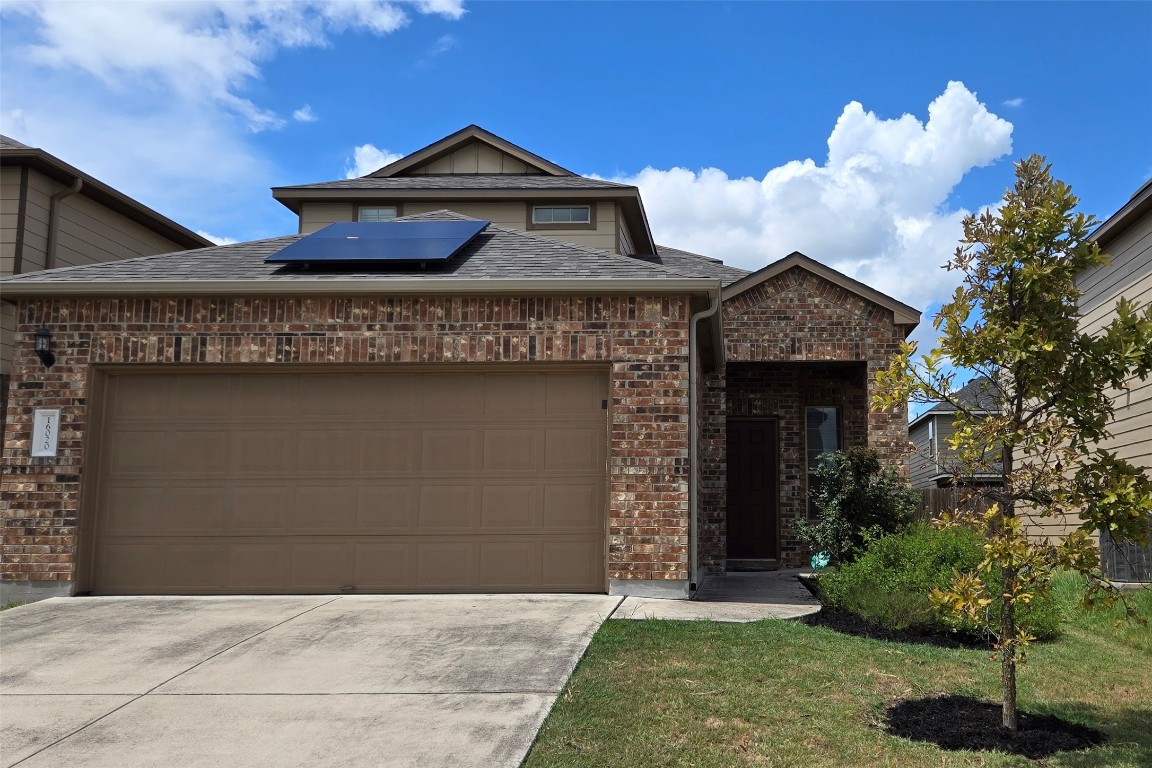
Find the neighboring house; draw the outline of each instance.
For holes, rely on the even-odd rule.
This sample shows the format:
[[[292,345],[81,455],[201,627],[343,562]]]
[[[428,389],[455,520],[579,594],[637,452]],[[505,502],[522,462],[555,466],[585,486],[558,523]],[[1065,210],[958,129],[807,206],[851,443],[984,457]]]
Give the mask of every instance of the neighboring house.
[[[919,312],[797,252],[751,274],[699,255],[654,244],[637,188],[581,177],[473,125],[361,179],[277,188],[274,196],[300,215],[300,235],[16,277],[5,288],[20,306],[12,423],[4,436],[4,580],[66,594],[381,592],[600,592],[685,597],[709,574],[736,567],[799,566],[808,555],[793,526],[807,511],[807,476],[820,452],[866,444],[891,463],[903,463],[907,442],[906,410],[869,411],[876,378],[920,319]],[[33,412],[47,403],[61,410],[60,442],[55,456],[29,456]],[[385,251],[388,237],[439,237],[449,258]],[[56,364],[46,371],[33,354],[32,335],[42,323],[51,331]]]
[[[909,482],[914,489],[941,488],[956,486],[983,486],[1002,485],[1003,479],[1000,464],[993,455],[986,458],[988,466],[974,472],[964,472],[954,450],[949,445],[958,404],[976,415],[999,412],[998,389],[986,377],[975,377],[953,395],[953,402],[936,403],[909,423],[909,439],[913,446],[909,459]]]
[[[44,151],[0,135],[0,280],[26,272],[118,260],[211,245],[213,243]],[[16,328],[15,305],[5,300],[0,306],[0,420],[2,424],[12,365],[13,337]]]
[[[1091,333],[1099,331],[1114,318],[1116,301],[1127,298],[1143,306],[1152,302],[1152,181],[1148,181],[1125,205],[1102,224],[1092,235],[1100,247],[1112,256],[1110,264],[1081,272],[1076,281],[1082,296],[1079,302],[1081,330]],[[1112,437],[1101,446],[1148,472],[1152,472],[1152,379],[1143,381],[1133,378],[1119,391],[1112,393],[1115,410],[1114,420],[1109,427]],[[1138,547],[1132,544],[1116,545],[1105,533],[1101,538],[1102,559],[1106,575],[1118,581],[1152,581],[1152,547]]]

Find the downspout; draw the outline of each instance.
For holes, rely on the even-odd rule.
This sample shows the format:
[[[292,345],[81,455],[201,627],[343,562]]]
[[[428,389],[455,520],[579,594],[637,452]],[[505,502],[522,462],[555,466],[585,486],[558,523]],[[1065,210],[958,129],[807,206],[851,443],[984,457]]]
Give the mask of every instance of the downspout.
[[[691,316],[689,328],[689,382],[690,386],[689,401],[689,458],[692,469],[689,492],[689,591],[698,583],[698,499],[699,465],[698,443],[699,439],[697,396],[698,387],[697,370],[697,323],[716,314],[720,307],[722,286],[718,281],[715,296],[710,307]]]
[[[56,251],[58,236],[59,203],[66,198],[79,193],[83,186],[83,178],[77,177],[73,182],[71,186],[52,195],[50,199],[49,224],[44,269],[53,269],[56,264]]]

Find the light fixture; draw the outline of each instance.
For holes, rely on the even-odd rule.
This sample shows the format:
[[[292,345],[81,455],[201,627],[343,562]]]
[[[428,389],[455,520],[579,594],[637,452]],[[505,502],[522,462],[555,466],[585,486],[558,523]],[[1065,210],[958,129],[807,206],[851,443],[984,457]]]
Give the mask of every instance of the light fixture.
[[[34,349],[39,359],[45,367],[50,367],[54,364],[56,360],[55,356],[51,350],[51,344],[52,334],[44,324],[35,332]]]

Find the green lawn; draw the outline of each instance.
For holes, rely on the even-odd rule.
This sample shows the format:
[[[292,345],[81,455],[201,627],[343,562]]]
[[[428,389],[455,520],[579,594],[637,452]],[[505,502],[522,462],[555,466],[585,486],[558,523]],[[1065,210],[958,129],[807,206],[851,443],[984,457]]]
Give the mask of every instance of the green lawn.
[[[982,650],[950,650],[865,640],[779,620],[740,625],[693,622],[612,620],[603,625],[544,726],[526,763],[526,767],[593,766],[600,768],[703,766],[1037,766],[1030,760],[996,753],[954,752],[885,735],[879,726],[886,705],[896,700],[952,692],[998,700],[999,666]],[[1071,610],[1062,639],[1031,648],[1027,664],[1020,671],[1020,703],[1024,710],[1057,715],[1105,731],[1110,744],[1088,752],[1062,753],[1041,763],[1046,766],[1132,768],[1152,766],[1152,628],[1133,625],[1115,626],[1113,616],[1102,611],[1087,616]],[[1152,618],[1152,592],[1139,594],[1140,614]]]

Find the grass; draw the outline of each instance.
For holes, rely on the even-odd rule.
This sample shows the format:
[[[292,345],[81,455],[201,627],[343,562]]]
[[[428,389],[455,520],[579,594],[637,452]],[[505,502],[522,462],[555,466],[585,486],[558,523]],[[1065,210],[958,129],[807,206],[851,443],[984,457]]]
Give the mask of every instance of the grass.
[[[0,605],[0,611],[6,610],[24,605],[29,604],[34,601],[28,600],[12,600],[14,601],[9,601]]]
[[[971,695],[995,701],[999,699],[999,667],[986,652],[894,644],[846,636],[789,622],[767,621],[744,625],[692,622],[615,620],[604,623],[546,722],[525,764],[527,768],[600,767],[824,766],[1034,766],[1032,760],[998,753],[950,752],[884,734],[880,726],[884,708],[895,700],[945,693]],[[1059,754],[1042,762],[1049,768],[1132,768],[1152,766],[1152,629],[1135,625],[1114,626],[1118,611],[1097,610],[1087,614],[1070,609],[1079,589],[1070,577],[1062,577],[1057,591],[1069,609],[1062,639],[1032,647],[1019,674],[1019,699],[1022,709],[1057,716],[1103,730],[1110,742],[1095,750]],[[1152,619],[1152,590],[1135,594],[1141,616]]]

